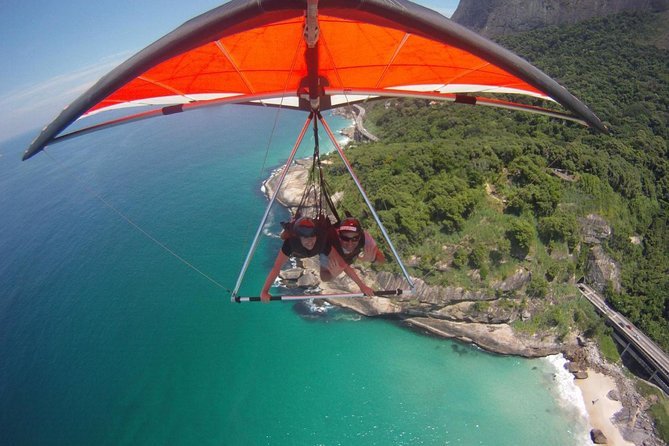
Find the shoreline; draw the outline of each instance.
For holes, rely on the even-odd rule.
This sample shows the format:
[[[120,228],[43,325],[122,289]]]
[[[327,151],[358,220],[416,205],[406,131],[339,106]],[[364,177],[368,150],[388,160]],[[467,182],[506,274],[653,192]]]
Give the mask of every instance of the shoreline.
[[[623,409],[622,402],[609,399],[609,394],[614,391],[618,391],[616,383],[613,377],[595,371],[591,369],[586,369],[588,376],[587,378],[574,380],[576,386],[580,389],[583,400],[588,416],[588,422],[590,429],[598,429],[606,436],[607,444],[613,446],[633,446],[635,444],[624,439],[618,427],[613,421],[614,415]]]
[[[597,366],[602,361],[596,353],[596,360],[586,362],[587,378],[577,379],[572,373],[573,386],[569,396],[555,395],[564,402],[577,409],[583,418],[584,424],[587,428],[586,437],[586,444],[594,444],[590,442],[592,430],[599,430],[606,436],[607,444],[615,446],[633,446],[640,443],[634,443],[623,439],[623,428],[627,433],[634,428],[624,426],[622,422],[615,423],[614,416],[624,408],[622,402],[612,400],[607,396],[612,392],[622,394],[629,390],[620,387],[616,381],[616,375]],[[399,312],[400,308],[394,308],[393,304],[386,298],[372,298],[369,304],[358,301],[351,303],[345,301],[335,302],[340,299],[327,299],[333,304],[358,314],[369,317]],[[466,331],[467,336],[453,336],[453,326],[446,327],[446,331],[435,330],[431,327],[421,326],[420,319],[414,317],[411,325],[417,326],[445,339],[456,337],[462,342],[481,346],[480,340],[470,337],[472,333]],[[493,353],[508,354],[529,357],[540,357],[547,358],[557,352],[532,345],[523,345],[534,353],[530,355],[510,352],[509,351],[499,352],[485,344],[482,349]],[[263,182],[262,189],[266,196],[270,195],[271,183],[278,172],[274,171],[268,179]],[[300,181],[295,172],[288,182],[294,184]],[[564,361],[568,361],[564,344],[560,354]],[[279,200],[283,206],[290,208],[290,200]],[[434,324],[435,320],[430,319],[425,323]],[[606,373],[596,372],[593,367]],[[478,324],[467,323],[470,327]],[[540,349],[544,353],[538,355]],[[573,400],[580,397],[580,401]],[[458,325],[453,322],[449,325]],[[575,388],[579,389],[578,393]]]

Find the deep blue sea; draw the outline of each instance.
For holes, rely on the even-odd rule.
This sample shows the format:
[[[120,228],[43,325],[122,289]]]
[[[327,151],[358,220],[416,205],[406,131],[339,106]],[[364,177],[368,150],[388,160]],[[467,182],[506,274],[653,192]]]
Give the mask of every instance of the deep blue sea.
[[[25,163],[19,159],[33,134],[0,144],[0,445],[574,445],[589,444],[582,404],[560,358],[533,360],[491,355],[470,346],[423,335],[383,320],[365,319],[336,309],[321,317],[300,316],[291,302],[231,304],[229,293],[189,267],[185,261],[224,286],[232,289],[267,201],[260,191],[261,182],[287,157],[306,117],[303,113],[237,106],[201,110],[125,125],[57,144]],[[261,243],[242,288],[243,294],[257,295],[280,242],[268,237]],[[343,118],[325,115],[334,131],[349,124]],[[309,130],[300,156],[307,156],[313,144]],[[279,208],[271,218],[274,223],[284,216]]]

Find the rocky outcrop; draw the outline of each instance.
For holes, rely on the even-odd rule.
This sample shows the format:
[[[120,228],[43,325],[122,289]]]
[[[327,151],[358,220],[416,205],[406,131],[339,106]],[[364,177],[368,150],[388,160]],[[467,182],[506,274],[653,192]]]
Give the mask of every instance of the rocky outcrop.
[[[583,242],[587,244],[600,244],[604,241],[610,239],[612,234],[612,230],[610,226],[603,217],[596,214],[590,214],[585,217],[579,219],[580,228]]]
[[[312,160],[310,158],[297,160],[290,166],[287,172],[282,185],[277,194],[276,200],[285,207],[289,208],[291,211],[298,207],[306,185]],[[263,186],[265,194],[269,197],[273,196],[279,184],[283,168],[283,166],[273,173],[268,180],[264,182]],[[306,203],[309,205],[314,203]]]
[[[488,37],[527,31],[553,25],[574,24],[589,19],[627,11],[648,11],[657,12],[669,9],[669,0],[460,0],[457,8],[452,17],[454,21]]]
[[[620,291],[621,287],[620,280],[620,268],[605,252],[601,245],[604,242],[610,239],[612,235],[612,231],[611,227],[603,217],[595,214],[591,214],[579,219],[581,235],[581,239],[585,246],[589,248],[588,258],[585,277],[586,281],[595,289],[602,292],[608,283],[611,283],[616,291]]]
[[[500,354],[514,355],[526,357],[542,357],[562,352],[565,344],[552,338],[543,338],[521,335],[516,332],[507,324],[490,325],[486,324],[457,322],[421,317],[407,318],[405,322],[411,326],[423,329],[429,332],[443,337],[457,339],[464,342],[473,343],[486,350]]]
[[[614,289],[617,293],[621,290],[620,275],[620,268],[617,263],[610,258],[604,251],[600,245],[596,245],[591,248],[588,258],[585,278],[592,288],[602,292],[610,282]]]

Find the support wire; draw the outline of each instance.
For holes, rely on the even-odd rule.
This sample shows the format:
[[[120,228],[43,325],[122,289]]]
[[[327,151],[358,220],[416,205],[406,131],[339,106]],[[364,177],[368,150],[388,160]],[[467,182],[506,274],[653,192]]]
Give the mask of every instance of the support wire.
[[[318,119],[322,124],[334,146],[362,196],[367,206],[371,212],[387,243],[391,250],[394,257],[401,269],[408,283],[412,294],[415,290],[415,285],[413,281],[410,277],[385,228],[361,185],[342,149],[325,120],[319,112],[318,114]]]
[[[293,161],[297,151],[315,114],[310,113],[295,143],[288,159],[283,168],[276,188],[267,206],[264,214],[259,225],[239,275],[234,289],[231,294],[231,301],[235,302],[244,277],[252,259],[258,244],[264,226],[267,220],[272,207],[282,186],[290,166]]]

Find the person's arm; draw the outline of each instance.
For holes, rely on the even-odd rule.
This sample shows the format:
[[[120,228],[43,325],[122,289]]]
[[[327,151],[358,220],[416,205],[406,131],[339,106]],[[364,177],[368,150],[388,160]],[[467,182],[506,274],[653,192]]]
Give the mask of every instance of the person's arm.
[[[373,261],[374,262],[378,264],[381,264],[385,262],[386,260],[384,255],[382,251],[377,246],[376,248],[376,252],[375,257]]]
[[[333,247],[330,251],[329,256],[336,262],[341,265],[343,265],[344,271],[359,287],[363,294],[369,297],[374,295],[373,289],[366,285],[358,275],[356,271],[348,264],[344,261],[336,250]]]
[[[260,292],[261,301],[265,302],[269,302],[271,297],[269,290],[278,275],[282,265],[288,260],[288,256],[282,251],[279,251],[274,264],[267,277],[263,287],[261,293]]]
[[[378,247],[375,241],[369,233],[365,232],[364,258],[372,262],[379,264],[384,263],[386,259],[382,251]]]

